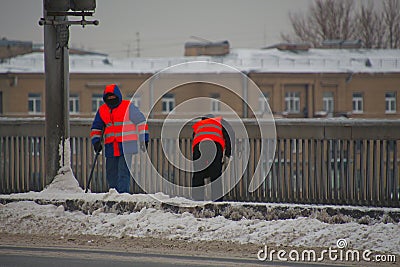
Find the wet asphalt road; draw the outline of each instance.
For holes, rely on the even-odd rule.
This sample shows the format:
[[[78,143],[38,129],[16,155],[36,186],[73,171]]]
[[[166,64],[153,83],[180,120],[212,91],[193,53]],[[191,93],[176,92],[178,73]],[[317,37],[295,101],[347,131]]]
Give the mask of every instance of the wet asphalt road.
[[[242,259],[232,259],[205,257],[155,254],[108,251],[83,249],[61,248],[54,247],[48,248],[15,247],[11,246],[0,246],[0,267],[30,267],[34,266],[41,267],[54,267],[52,266],[63,267],[79,266],[86,267],[129,267],[135,266],[152,267],[177,267],[184,266],[203,267],[207,266],[211,267],[216,266],[274,266],[288,266],[301,267],[310,266],[310,263],[276,262],[261,262],[256,259],[252,260]],[[321,266],[328,267],[334,265],[314,264],[311,265],[315,267]]]

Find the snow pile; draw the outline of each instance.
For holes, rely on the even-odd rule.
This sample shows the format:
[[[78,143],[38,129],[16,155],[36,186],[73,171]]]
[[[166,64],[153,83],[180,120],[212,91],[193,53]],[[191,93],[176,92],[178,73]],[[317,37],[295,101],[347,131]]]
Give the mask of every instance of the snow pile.
[[[72,194],[77,193],[84,193],[84,190],[80,187],[78,182],[75,177],[72,170],[70,166],[65,166],[61,168],[60,168],[58,172],[58,175],[53,179],[52,183],[45,188],[41,193],[42,195],[57,194],[61,194],[68,193]]]
[[[41,193],[45,195],[52,194],[61,194],[68,193],[72,194],[77,193],[84,193],[73,173],[71,166],[71,157],[70,142],[69,137],[63,141],[60,142],[59,147],[59,152],[60,158],[59,162],[60,168],[57,175],[53,180],[51,184],[46,187]]]

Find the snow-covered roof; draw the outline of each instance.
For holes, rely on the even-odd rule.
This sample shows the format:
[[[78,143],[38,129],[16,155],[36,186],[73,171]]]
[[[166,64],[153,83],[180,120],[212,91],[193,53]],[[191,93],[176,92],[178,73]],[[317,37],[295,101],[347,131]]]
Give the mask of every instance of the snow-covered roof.
[[[195,61],[204,61],[221,63],[232,67],[244,72],[292,73],[400,73],[400,50],[364,49],[310,49],[306,51],[284,51],[276,49],[232,49],[230,54],[223,56],[179,57],[141,58],[114,58],[103,55],[70,55],[70,73],[155,73],[168,67],[178,64]],[[0,73],[44,73],[44,53],[37,52],[12,58],[0,63]],[[210,69],[196,69],[197,72],[214,72],[215,68]],[[182,73],[186,70],[181,67]]]

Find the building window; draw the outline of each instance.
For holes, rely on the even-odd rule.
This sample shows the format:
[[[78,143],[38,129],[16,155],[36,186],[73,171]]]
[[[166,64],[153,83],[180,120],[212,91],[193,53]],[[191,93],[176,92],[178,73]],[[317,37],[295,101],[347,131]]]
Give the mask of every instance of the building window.
[[[396,113],[396,93],[394,92],[387,92],[385,95],[385,113]]]
[[[260,114],[264,114],[269,113],[269,104],[268,106],[269,98],[269,94],[265,92],[263,92],[263,95],[259,97],[259,112]]]
[[[162,98],[162,112],[164,113],[168,113],[170,112],[174,109],[175,105],[175,98],[173,94],[165,94]]]
[[[298,92],[286,92],[285,97],[285,111],[289,113],[300,113],[300,93]]]
[[[334,96],[333,92],[324,92],[323,95],[323,109],[327,114],[328,116],[332,116],[334,112]]]
[[[28,113],[31,114],[36,114],[41,113],[41,94],[30,93],[28,96]]]
[[[211,97],[211,112],[220,112],[220,94],[212,94]]]
[[[99,94],[93,94],[92,97],[92,113],[96,113],[99,108],[103,103],[103,95]]]
[[[71,94],[69,98],[69,112],[72,114],[78,114],[80,110],[79,109],[79,96],[76,94]]]
[[[353,113],[363,113],[363,97],[362,93],[353,93],[352,105],[353,107]]]

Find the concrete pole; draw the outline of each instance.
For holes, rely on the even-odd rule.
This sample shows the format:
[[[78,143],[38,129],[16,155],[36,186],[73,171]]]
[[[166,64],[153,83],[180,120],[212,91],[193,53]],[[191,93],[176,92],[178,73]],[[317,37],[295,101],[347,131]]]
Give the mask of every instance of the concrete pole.
[[[44,46],[45,68],[45,134],[45,167],[46,175],[45,179],[46,184],[50,184],[60,167],[60,163],[64,166],[64,152],[61,157],[59,154],[59,145],[61,141],[64,149],[64,140],[69,137],[70,133],[69,126],[69,111],[68,107],[69,93],[69,54],[67,45],[68,43],[69,31],[67,25],[50,25],[44,24]],[[68,17],[64,16],[48,17],[44,5],[45,0],[43,0],[43,13],[45,20],[66,21]]]

